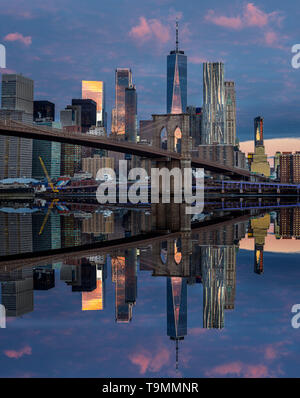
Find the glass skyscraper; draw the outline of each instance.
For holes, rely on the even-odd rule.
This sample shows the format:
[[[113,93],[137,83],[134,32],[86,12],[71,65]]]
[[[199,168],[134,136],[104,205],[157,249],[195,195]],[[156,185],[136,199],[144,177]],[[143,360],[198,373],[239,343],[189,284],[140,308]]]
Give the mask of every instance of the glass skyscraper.
[[[96,121],[98,126],[102,126],[107,128],[106,123],[105,100],[105,86],[103,81],[82,81],[82,99],[90,99],[96,102],[97,106],[97,112]]]
[[[115,72],[115,107],[112,111],[112,133],[119,135],[125,135],[125,89],[132,86],[132,74],[131,69],[127,68],[117,68]]]
[[[225,94],[224,75],[224,64],[219,62],[215,63],[203,63],[203,105],[202,128],[202,144],[211,144],[215,143],[222,144],[227,144],[226,123]]]
[[[170,52],[170,53],[167,57],[167,113],[178,114],[186,112],[187,102],[187,58],[183,51],[179,50],[178,41],[178,22],[176,22],[176,49]]]

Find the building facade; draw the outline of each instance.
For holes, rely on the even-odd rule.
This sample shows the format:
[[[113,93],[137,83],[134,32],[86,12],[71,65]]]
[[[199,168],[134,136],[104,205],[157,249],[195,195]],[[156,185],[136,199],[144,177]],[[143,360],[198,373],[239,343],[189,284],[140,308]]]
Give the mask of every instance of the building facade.
[[[235,145],[236,143],[236,100],[235,83],[232,81],[225,81],[224,86],[225,84],[225,100],[226,122],[226,132],[225,143],[231,145]]]
[[[111,127],[112,134],[125,137],[125,89],[132,86],[132,73],[131,69],[127,68],[117,68],[115,72],[115,107],[112,111],[112,129]]]
[[[187,105],[187,58],[183,51],[179,50],[178,35],[178,23],[176,23],[176,49],[170,52],[170,53],[167,57],[167,113],[170,114],[171,113],[176,114],[185,113]]]
[[[202,129],[202,144],[211,144],[215,143],[222,144],[226,144],[227,137],[226,130],[225,92],[224,79],[224,64],[219,62],[215,63],[203,63],[203,106]]]
[[[12,120],[27,124],[33,124],[33,99],[34,81],[21,75],[11,74],[2,74],[2,91],[1,98],[2,108],[0,111],[0,120]],[[14,137],[0,136],[0,178],[5,178],[32,177],[32,140],[18,137]]]
[[[35,122],[50,122],[55,120],[55,104],[49,101],[34,101],[34,105],[33,118]]]
[[[103,81],[87,81],[83,80],[82,83],[82,99],[90,99],[96,102],[97,106],[96,125],[99,126],[107,128],[107,117],[105,103],[105,85]]]
[[[136,89],[134,85],[132,85],[125,89],[125,140],[131,141],[132,142],[136,142],[137,140],[137,96]]]

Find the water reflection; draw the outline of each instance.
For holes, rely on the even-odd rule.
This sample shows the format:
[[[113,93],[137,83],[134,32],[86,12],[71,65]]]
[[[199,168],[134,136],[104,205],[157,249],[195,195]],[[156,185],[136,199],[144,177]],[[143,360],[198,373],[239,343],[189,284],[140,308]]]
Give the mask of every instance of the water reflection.
[[[145,273],[151,273],[154,285],[158,279],[165,278],[165,305],[166,335],[175,342],[176,356],[176,367],[178,367],[178,353],[181,342],[188,334],[188,295],[193,286],[202,284],[202,329],[221,329],[225,328],[225,313],[235,309],[237,260],[240,242],[246,238],[254,241],[253,260],[255,274],[262,275],[264,271],[264,251],[267,235],[272,234],[278,239],[300,239],[300,208],[287,206],[269,212],[263,208],[234,213],[207,208],[201,218],[195,222],[184,213],[183,205],[156,205],[146,210],[128,209],[100,209],[92,206],[78,209],[69,205],[43,210],[20,204],[14,207],[4,207],[0,213],[0,262],[1,302],[5,307],[7,317],[21,317],[34,311],[34,291],[48,291],[55,288],[57,281],[63,281],[73,293],[81,295],[80,311],[101,312],[112,304],[107,302],[106,291],[109,285],[113,285],[114,297],[108,298],[114,301],[115,314],[108,314],[118,323],[134,323],[135,311],[139,304],[138,289],[143,283]],[[201,289],[197,295],[201,301]]]

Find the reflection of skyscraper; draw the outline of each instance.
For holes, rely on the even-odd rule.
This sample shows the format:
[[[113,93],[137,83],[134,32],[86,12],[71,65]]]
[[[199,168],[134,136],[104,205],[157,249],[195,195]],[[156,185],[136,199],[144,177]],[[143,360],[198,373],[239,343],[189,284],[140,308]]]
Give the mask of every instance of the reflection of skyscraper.
[[[0,256],[32,252],[33,243],[32,234],[32,214],[22,214],[6,213],[0,212]]]
[[[98,126],[102,126],[107,128],[106,122],[105,99],[105,86],[103,81],[82,81],[82,99],[90,99],[95,101],[97,105],[97,111],[96,122]]]
[[[167,334],[170,338],[172,340],[176,341],[176,370],[178,367],[178,353],[179,349],[178,342],[183,339],[187,334],[187,279],[179,277],[168,277],[167,280]]]
[[[202,270],[203,296],[203,328],[215,328],[220,329],[224,327],[225,290],[225,247],[214,247],[210,246],[201,248]]]
[[[6,316],[16,317],[21,316],[25,314],[33,311],[34,304],[33,299],[33,276],[32,269],[27,269],[23,268],[23,269],[17,272],[12,272],[11,277],[13,280],[6,281],[1,283],[1,294],[2,304],[6,307]]]
[[[96,289],[90,292],[82,292],[82,309],[83,311],[98,310],[103,310],[103,272],[102,268],[97,266],[96,273]]]
[[[215,143],[222,144],[226,144],[226,124],[225,101],[224,74],[224,64],[219,62],[215,63],[203,63],[203,106],[202,129],[202,144],[211,144]]]
[[[133,299],[135,299],[132,293],[134,293],[134,290],[126,288],[126,273],[128,277],[128,273],[126,270],[127,265],[126,262],[126,257],[117,256],[119,257],[112,258],[112,272],[113,282],[115,282],[115,295],[116,321],[119,323],[127,323],[131,321],[132,317],[132,308],[134,304]]]
[[[255,238],[254,261],[254,272],[258,274],[262,274],[264,270],[263,254],[265,241],[265,237],[267,236],[267,232],[270,226],[270,216],[271,215],[267,214],[262,217],[257,218],[251,220],[251,226],[250,231],[251,235]]]
[[[115,107],[112,112],[113,117],[112,118],[112,133],[125,136],[125,89],[132,86],[132,74],[131,69],[127,68],[117,68],[115,72]]]
[[[183,339],[187,332],[187,282],[186,278],[174,277],[168,277],[167,280],[167,334],[172,340],[179,339]]]
[[[261,174],[267,177],[271,176],[270,175],[270,166],[267,160],[267,156],[265,153],[264,141],[263,132],[263,118],[259,116],[254,119],[254,131],[255,151],[251,165],[251,171],[255,173]]]
[[[170,52],[170,53],[167,57],[167,114],[171,113],[176,114],[185,113],[187,105],[187,58],[184,54],[184,51],[179,50],[178,43],[178,22],[176,22],[176,49]]]

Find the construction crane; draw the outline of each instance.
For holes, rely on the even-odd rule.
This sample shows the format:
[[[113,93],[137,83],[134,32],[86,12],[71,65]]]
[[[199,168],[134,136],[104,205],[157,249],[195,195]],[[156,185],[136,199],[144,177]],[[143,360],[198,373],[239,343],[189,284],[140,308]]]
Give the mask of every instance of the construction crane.
[[[39,155],[39,159],[44,172],[48,181],[48,185],[49,184],[51,188],[53,193],[56,193],[60,191],[56,188],[54,186],[50,178],[44,163],[41,157]]]
[[[40,236],[43,232],[45,226],[47,222],[49,216],[53,207],[58,203],[58,199],[53,199],[49,207],[48,206],[48,210],[46,216],[45,216],[39,232],[39,234]]]

